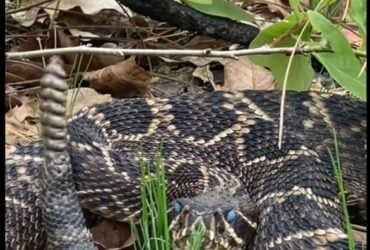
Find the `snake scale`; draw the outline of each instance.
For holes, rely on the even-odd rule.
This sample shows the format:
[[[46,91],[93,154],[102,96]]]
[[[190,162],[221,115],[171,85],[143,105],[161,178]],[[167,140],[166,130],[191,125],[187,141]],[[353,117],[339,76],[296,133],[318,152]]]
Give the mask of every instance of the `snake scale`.
[[[68,145],[61,143],[58,150],[68,157],[63,158],[38,141],[20,147],[6,158],[6,249],[44,249],[46,240],[46,233],[58,235],[59,225],[67,223],[71,235],[58,239],[68,241],[68,237],[77,238],[82,235],[73,235],[75,231],[83,232],[81,239],[90,240],[89,233],[79,226],[85,221],[78,215],[66,221],[60,203],[54,213],[46,214],[41,212],[52,208],[45,205],[45,192],[49,190],[48,197],[55,198],[58,190],[48,188],[42,180],[48,172],[44,167],[45,160],[52,167],[62,167],[70,161],[72,168],[66,171],[73,180],[74,185],[62,185],[71,197],[64,208],[66,212],[76,209],[77,198],[82,208],[105,217],[120,221],[138,220],[140,216],[141,201],[140,194],[140,172],[138,166],[140,151],[149,159],[157,153],[158,145],[162,144],[162,156],[165,163],[169,201],[177,200],[174,206],[171,229],[176,242],[176,230],[183,230],[190,225],[179,226],[186,209],[178,205],[207,202],[217,206],[213,218],[223,225],[225,230],[214,232],[212,238],[229,240],[228,246],[219,249],[244,249],[247,242],[239,243],[240,238],[247,237],[244,226],[251,225],[256,232],[247,248],[252,249],[348,249],[347,236],[344,229],[342,212],[334,173],[327,150],[335,150],[332,129],[336,130],[342,168],[348,200],[362,208],[366,208],[366,104],[349,98],[328,94],[287,92],[282,149],[277,148],[280,100],[281,93],[277,91],[247,91],[243,92],[217,92],[178,96],[168,99],[125,99],[97,105],[84,109],[69,119],[67,127]],[[203,195],[216,187],[221,187],[214,200]],[[238,190],[229,195],[222,187],[228,187],[235,182]],[[64,135],[63,128],[61,133],[56,132],[52,140],[61,140]],[[217,207],[234,206],[226,215]],[[246,215],[251,212],[255,213],[256,226]],[[78,249],[89,249],[91,245],[82,243]],[[242,211],[251,204],[255,205],[255,210]],[[45,228],[56,227],[53,232],[45,232]],[[234,220],[238,215],[244,220]]]

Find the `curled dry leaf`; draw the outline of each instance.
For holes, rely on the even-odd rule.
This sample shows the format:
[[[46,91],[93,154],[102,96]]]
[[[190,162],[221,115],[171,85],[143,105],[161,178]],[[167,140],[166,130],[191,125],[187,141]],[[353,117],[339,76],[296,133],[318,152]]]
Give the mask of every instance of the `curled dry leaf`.
[[[203,83],[209,82],[215,90],[216,88],[216,84],[220,82],[220,78],[221,78],[221,82],[223,82],[223,74],[221,77],[217,77],[218,75],[214,75],[211,64],[212,65],[213,63],[213,66],[219,64],[217,65],[223,66],[235,60],[234,59],[217,57],[211,58],[206,58],[192,57],[188,56],[183,58],[184,61],[188,61],[192,63],[197,66],[198,66],[194,71],[192,74],[195,78],[199,78]]]
[[[112,9],[122,14],[123,14],[122,8],[118,4],[115,0],[96,1],[86,0],[65,0],[61,1],[55,0],[41,5],[42,8],[38,6],[29,9],[25,11],[19,12],[12,14],[12,17],[17,21],[23,26],[28,27],[32,25],[35,21],[38,13],[40,9],[42,9],[46,12],[51,16],[54,15],[56,7],[59,3],[59,10],[69,10],[75,7],[80,7],[83,13],[87,15],[93,15],[98,13],[104,9]],[[45,0],[22,0],[22,6],[25,7],[37,4]]]
[[[93,239],[100,249],[107,249],[111,250],[128,249],[130,246],[133,250],[134,238],[131,233],[130,225],[127,223],[118,222],[113,220],[106,219],[102,219],[100,223],[90,229],[93,236]]]
[[[89,82],[91,87],[98,91],[102,93],[107,93],[111,94],[115,98],[119,98],[137,96],[142,96],[146,94],[148,90],[151,79],[151,75],[143,69],[136,64],[134,57],[130,57],[130,58],[117,64],[109,66],[105,68],[96,71],[90,72],[85,73],[83,78]]]
[[[214,80],[213,74],[209,68],[209,65],[207,65],[205,66],[197,67],[194,71],[192,75],[197,78],[201,79],[204,83],[208,82],[211,83],[212,87],[215,88],[216,88],[216,86]]]
[[[225,80],[223,85],[217,85],[216,90],[230,91],[251,89],[256,90],[271,90],[275,89],[274,78],[270,71],[258,65],[252,63],[247,56],[242,56],[237,60],[230,62],[225,65]]]

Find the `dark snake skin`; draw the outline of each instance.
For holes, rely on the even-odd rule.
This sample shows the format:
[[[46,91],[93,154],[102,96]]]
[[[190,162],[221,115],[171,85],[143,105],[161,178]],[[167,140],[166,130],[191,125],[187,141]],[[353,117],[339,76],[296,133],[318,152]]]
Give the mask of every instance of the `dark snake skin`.
[[[286,101],[284,131],[282,149],[278,150],[278,119],[281,93],[277,91],[249,91],[237,93],[215,92],[192,96],[187,95],[166,99],[126,99],[98,105],[83,110],[68,121],[69,142],[68,151],[72,166],[73,178],[81,206],[102,216],[120,221],[138,220],[140,213],[140,173],[137,162],[141,151],[149,159],[155,155],[159,143],[162,143],[168,186],[168,196],[170,200],[196,196],[211,187],[224,185],[230,177],[242,183],[258,211],[258,226],[256,234],[248,248],[253,249],[348,249],[347,236],[344,232],[342,210],[338,197],[333,168],[329,160],[327,148],[333,149],[332,127],[336,130],[345,183],[349,198],[362,208],[366,208],[366,104],[338,96],[288,92]],[[42,249],[46,239],[45,231],[41,222],[42,214],[40,194],[42,189],[41,173],[44,151],[41,143],[35,142],[17,149],[6,161],[6,249]]]

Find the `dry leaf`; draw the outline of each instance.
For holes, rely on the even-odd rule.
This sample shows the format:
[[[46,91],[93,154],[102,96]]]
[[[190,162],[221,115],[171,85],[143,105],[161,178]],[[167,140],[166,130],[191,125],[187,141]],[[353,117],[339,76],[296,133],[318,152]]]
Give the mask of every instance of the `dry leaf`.
[[[195,65],[198,66],[205,66],[210,64],[213,62],[217,62],[223,65],[225,65],[230,62],[235,61],[235,59],[226,58],[218,57],[207,58],[188,56],[186,56],[181,58],[180,61],[185,62],[190,62]]]
[[[6,94],[5,99],[5,109],[7,113],[10,109],[11,109],[16,106],[20,106],[22,105],[22,101],[16,96],[18,95],[12,94]],[[11,89],[7,87],[6,85],[6,89]]]
[[[90,107],[91,106],[100,103],[108,102],[112,101],[112,97],[109,95],[104,95],[97,93],[94,89],[90,88],[81,88],[77,89],[70,89],[68,92],[68,100],[67,107],[69,108],[72,103],[73,107],[72,114],[74,114],[80,110],[86,107]]]
[[[39,79],[41,78],[44,72],[43,69],[43,65],[40,63],[29,61],[30,62],[16,61],[7,61],[5,70],[6,76],[5,83],[14,83],[20,81],[32,80]],[[32,84],[37,86],[37,83]]]
[[[117,29],[107,29],[106,26],[118,26],[117,21],[123,18],[121,14],[113,10],[103,10],[99,12],[99,15],[88,15],[83,13],[80,7],[76,7],[71,9],[67,12],[60,12],[56,20],[60,24],[66,27],[76,27],[68,29],[71,34],[76,37],[85,37],[87,38],[80,38],[87,41],[92,40],[87,37],[94,38],[95,37],[111,37],[113,33],[117,32]],[[109,16],[114,18],[101,18],[105,16]],[[81,28],[75,28],[79,26]],[[106,27],[99,27],[104,26]]]
[[[84,73],[84,80],[86,80],[91,84],[89,86],[102,93],[110,93],[113,97],[118,98],[137,96],[141,96],[145,95],[148,90],[151,79],[151,75],[143,69],[136,64],[134,57],[130,57],[130,58],[117,64],[109,66],[100,70]]]
[[[69,10],[75,7],[80,7],[83,13],[87,15],[94,15],[105,9],[111,9],[116,11],[122,14],[124,14],[123,10],[117,2],[118,1],[112,0],[99,1],[83,0],[64,0],[59,2],[59,10]],[[57,6],[58,4],[58,0],[53,0],[47,7],[49,8],[45,8],[45,11],[49,13],[49,15],[53,15],[54,14],[54,10]]]
[[[20,122],[13,117],[6,117],[5,127],[6,135],[6,144],[14,146],[18,144],[23,145],[39,138],[40,127],[38,123]]]
[[[227,48],[227,43],[224,41],[220,40],[207,36],[197,35],[199,36],[196,36],[188,42],[185,46],[188,49],[216,49]]]
[[[218,90],[230,91],[237,90],[244,90],[248,89],[259,90],[271,90],[275,89],[274,78],[270,71],[258,65],[252,63],[247,56],[242,56],[237,60],[230,62],[225,65],[225,81],[223,85],[217,85],[216,88]]]
[[[66,53],[63,57],[65,65],[64,67],[68,75],[70,71],[68,70],[66,66],[71,66],[75,64],[76,60],[77,59],[82,61],[79,61],[79,69],[82,71],[86,70],[88,64],[91,69],[91,65],[89,65],[90,58],[90,56],[88,55],[81,55],[80,57],[76,57],[79,55],[75,54],[72,54]],[[56,32],[57,39],[58,43],[58,47],[62,48],[78,46],[80,42],[76,39],[72,39],[67,35],[60,29],[59,28]],[[54,40],[52,36],[50,40],[48,41],[50,41]],[[77,68],[75,67],[74,71]]]
[[[192,84],[193,78],[192,74],[195,68],[191,66],[184,66],[180,68],[173,69],[166,64],[162,64],[157,68],[157,72],[152,79],[150,87],[150,93],[157,97],[167,98],[173,96],[181,95],[185,92],[191,93],[195,93],[199,91],[198,87]]]
[[[38,121],[39,119],[39,109],[37,101],[33,100],[29,100],[23,102],[21,106],[17,106],[7,112],[5,121],[6,129],[6,140],[7,144],[12,145],[19,144],[17,143],[23,144],[34,140],[39,138],[39,133],[40,129]]]
[[[14,117],[17,121],[22,122],[27,118],[29,117],[34,118],[39,118],[39,110],[38,103],[33,101],[34,102],[31,101],[27,102],[23,102],[21,106],[17,106],[10,110],[7,114],[10,117]]]
[[[93,63],[95,68],[98,69],[112,65],[118,64],[124,60],[124,57],[120,56],[110,55],[102,54],[98,54],[94,56],[94,58]],[[120,48],[114,43],[105,43],[100,47],[103,48]]]
[[[209,69],[209,65],[208,65],[201,67],[197,67],[192,74],[195,77],[201,79],[204,83],[209,82],[215,89],[215,86],[213,74],[211,70]]]
[[[6,144],[11,145],[23,144],[39,139],[40,131],[39,115],[40,113],[38,100],[36,98],[32,99],[21,97],[22,102],[20,106],[17,106],[9,110],[6,114]],[[73,105],[73,114],[85,107],[88,107],[98,103],[107,102],[112,100],[111,96],[98,94],[97,92],[90,88],[72,89],[68,91],[68,99],[67,108],[71,107],[71,100],[74,100]]]
[[[345,36],[349,43],[359,46],[362,44],[362,37],[354,32],[346,28],[342,28],[341,31],[344,36]]]
[[[9,51],[10,52],[24,51],[28,51],[39,50],[40,49],[40,45],[36,38],[37,37],[28,37],[24,39],[26,40],[20,40],[20,44],[18,45],[12,46]]]
[[[55,0],[50,2],[37,7],[31,8],[25,11],[19,12],[12,14],[13,19],[17,21],[23,26],[28,27],[32,25],[35,21],[38,13],[40,9],[42,9],[50,15],[48,16],[53,16],[56,8],[59,3],[59,10],[69,10],[75,7],[80,7],[83,13],[87,15],[93,15],[98,13],[104,9],[112,9],[122,14],[124,14],[122,9],[115,0],[96,1],[86,0],[65,0],[61,1]],[[36,5],[44,0],[22,0],[22,7],[28,7],[26,6]],[[43,9],[42,7],[47,7]]]
[[[129,224],[107,219],[103,219],[98,225],[91,228],[90,230],[93,236],[94,241],[103,249],[115,250],[122,249],[132,246],[134,243],[134,239],[131,233],[130,225]]]

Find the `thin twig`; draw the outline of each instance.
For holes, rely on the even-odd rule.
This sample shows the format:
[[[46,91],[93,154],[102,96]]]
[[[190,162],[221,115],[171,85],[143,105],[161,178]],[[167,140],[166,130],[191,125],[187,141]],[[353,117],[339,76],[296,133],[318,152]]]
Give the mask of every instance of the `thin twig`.
[[[96,48],[85,46],[79,46],[73,47],[51,49],[47,49],[34,51],[12,52],[6,53],[6,58],[9,59],[35,58],[36,57],[57,55],[72,54],[103,54],[119,56],[135,55],[138,56],[185,56],[214,57],[233,58],[236,60],[237,56],[250,55],[275,54],[286,54],[290,55],[294,50],[296,54],[305,54],[315,52],[324,52],[329,53],[333,51],[327,48],[297,48],[295,51],[293,47],[273,48],[261,48],[237,50],[221,51],[214,51],[210,49],[198,50],[187,50],[165,49],[128,49],[106,48]],[[366,52],[358,51],[353,51],[357,56],[366,57]]]
[[[367,61],[366,59],[359,73],[358,78],[359,76],[360,78],[366,69],[367,65]]]
[[[283,84],[281,101],[280,106],[279,128],[278,135],[278,147],[279,151],[281,149],[283,133],[284,119],[284,111],[286,95],[286,91],[290,70],[293,60],[295,53],[297,50],[302,37],[304,33],[304,32],[308,26],[309,22],[307,21],[303,27],[302,30],[299,35],[294,46],[291,54],[288,61],[287,67],[285,72]]]
[[[350,0],[346,0],[345,8],[343,12],[342,19],[342,21],[345,21],[347,16],[348,10],[349,10]],[[338,3],[341,4],[341,3],[342,2]]]
[[[367,233],[365,232],[367,232],[367,228],[363,226],[354,224],[352,224],[352,228],[355,230],[363,232]]]
[[[278,148],[280,151],[281,147],[283,134],[284,118],[284,110],[286,94],[286,89],[291,66],[295,54],[298,49],[299,51],[298,47],[302,37],[309,23],[310,22],[306,21],[298,37],[297,38],[289,58],[287,66],[284,77],[280,107],[279,123],[278,140]],[[324,0],[320,0],[315,9],[315,11],[318,11],[323,1]]]

